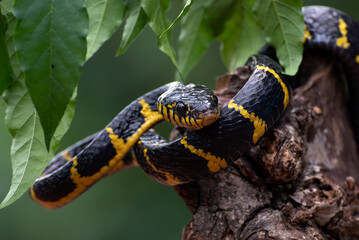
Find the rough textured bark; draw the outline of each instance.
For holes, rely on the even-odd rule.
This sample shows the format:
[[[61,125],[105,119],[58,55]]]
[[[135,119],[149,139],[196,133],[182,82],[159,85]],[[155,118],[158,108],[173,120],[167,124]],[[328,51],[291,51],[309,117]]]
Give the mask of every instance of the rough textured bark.
[[[201,180],[200,182],[176,187],[176,189],[194,215],[192,220],[183,230],[183,239],[328,239],[359,239],[359,194],[356,182],[359,178],[359,163],[350,120],[346,107],[345,86],[341,69],[334,58],[323,53],[306,54],[300,72],[300,86],[292,91],[291,103],[281,119],[250,151],[227,168],[210,178]],[[225,104],[245,82],[249,75],[248,68],[242,67],[231,73],[219,78],[216,92],[219,97],[220,103]]]

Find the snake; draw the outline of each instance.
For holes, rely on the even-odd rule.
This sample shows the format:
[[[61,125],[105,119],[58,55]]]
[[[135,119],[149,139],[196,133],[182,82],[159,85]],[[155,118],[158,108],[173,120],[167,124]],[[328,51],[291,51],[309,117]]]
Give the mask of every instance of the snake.
[[[224,169],[239,157],[246,153],[278,120],[283,114],[290,102],[291,86],[279,63],[267,55],[252,55],[246,63],[251,72],[249,79],[234,97],[222,108],[218,109],[218,98],[206,86],[195,84],[185,85],[179,82],[168,83],[140,96],[126,107],[102,130],[73,145],[56,155],[30,188],[30,194],[32,199],[46,208],[53,209],[60,207],[74,200],[102,178],[129,167],[138,166],[148,175],[160,183],[173,186],[197,181],[212,175]],[[304,18],[305,30],[303,41],[305,51],[322,50],[332,53],[342,64],[346,74],[351,96],[349,108],[355,113],[359,113],[359,94],[354,95],[359,86],[359,24],[345,13],[332,8],[320,6],[309,6],[302,9]],[[184,136],[172,141],[165,140],[152,129],[157,124],[166,119],[173,124],[190,129]],[[353,126],[355,135],[359,137],[359,114],[353,114]]]

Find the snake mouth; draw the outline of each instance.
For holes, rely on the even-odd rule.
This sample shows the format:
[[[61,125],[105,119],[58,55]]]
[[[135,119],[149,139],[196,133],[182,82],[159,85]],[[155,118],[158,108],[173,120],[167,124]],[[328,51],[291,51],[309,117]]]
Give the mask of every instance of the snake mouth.
[[[197,130],[209,125],[213,124],[216,120],[217,121],[220,116],[220,113],[218,109],[213,109],[215,110],[211,110],[199,115],[198,118],[194,119],[195,124],[192,124],[192,128]]]

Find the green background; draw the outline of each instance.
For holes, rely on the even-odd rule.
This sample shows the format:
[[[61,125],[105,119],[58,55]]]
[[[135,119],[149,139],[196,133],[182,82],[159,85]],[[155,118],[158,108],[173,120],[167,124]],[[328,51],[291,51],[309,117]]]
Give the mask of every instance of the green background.
[[[55,210],[46,210],[29,199],[28,194],[7,208],[0,210],[0,239],[89,239],[181,239],[182,228],[190,221],[191,215],[183,202],[175,192],[172,187],[160,185],[146,176],[140,169],[136,168],[113,175],[102,180],[80,197],[65,207]],[[61,149],[101,129],[122,109],[133,100],[148,91],[173,80],[174,68],[169,59],[156,48],[156,38],[147,26],[145,30],[123,55],[115,58],[115,53],[119,43],[120,37],[119,33],[106,43],[94,57],[87,62],[80,80],[76,108],[76,114],[70,129],[62,142]],[[200,62],[191,73],[187,81],[205,84],[211,88],[215,88],[215,81],[216,77],[226,72],[219,53],[219,45],[216,41],[202,58]],[[11,179],[11,168],[9,156],[11,138],[3,123],[3,109],[0,110],[0,198],[4,198],[9,188]],[[333,1],[305,1],[306,4],[329,4],[342,10],[359,20],[359,2],[347,0]],[[173,16],[179,12],[180,5],[176,4],[170,11]],[[168,134],[168,125],[161,129],[164,135]]]

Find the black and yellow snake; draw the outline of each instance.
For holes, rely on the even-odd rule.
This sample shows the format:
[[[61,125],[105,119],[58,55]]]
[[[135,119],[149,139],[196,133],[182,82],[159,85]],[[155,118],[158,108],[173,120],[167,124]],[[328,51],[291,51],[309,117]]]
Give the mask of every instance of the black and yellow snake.
[[[244,87],[219,111],[216,96],[204,86],[192,84],[185,86],[177,82],[167,84],[147,93],[134,101],[118,114],[105,129],[83,140],[58,154],[31,187],[31,197],[46,208],[57,208],[73,200],[103,177],[130,166],[138,165],[150,176],[163,184],[174,185],[195,181],[224,169],[253,145],[276,123],[290,102],[290,88],[282,74],[281,66],[270,58],[263,55],[251,56],[247,64],[253,72]],[[331,8],[314,6],[303,8],[305,24],[305,33],[303,41],[306,49],[323,49],[331,52],[341,60],[346,71],[351,92],[350,108],[359,115],[359,94],[355,97],[354,91],[359,88],[359,24],[342,12]],[[170,142],[164,140],[150,129],[164,119],[180,126],[194,129],[183,137]],[[359,122],[354,113],[354,129],[359,129]]]

